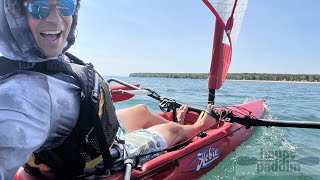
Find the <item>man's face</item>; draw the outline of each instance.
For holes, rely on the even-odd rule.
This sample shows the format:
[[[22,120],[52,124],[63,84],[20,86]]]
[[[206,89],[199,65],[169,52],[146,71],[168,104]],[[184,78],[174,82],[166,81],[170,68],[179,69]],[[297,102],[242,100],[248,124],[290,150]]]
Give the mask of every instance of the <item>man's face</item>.
[[[40,48],[44,51],[46,57],[54,57],[59,56],[62,52],[64,47],[71,28],[72,22],[72,16],[68,16],[64,17],[60,15],[55,6],[53,6],[49,14],[46,18],[40,19],[36,19],[32,17],[27,12],[27,21],[30,28],[38,46]],[[58,0],[47,0],[52,4],[56,4]]]

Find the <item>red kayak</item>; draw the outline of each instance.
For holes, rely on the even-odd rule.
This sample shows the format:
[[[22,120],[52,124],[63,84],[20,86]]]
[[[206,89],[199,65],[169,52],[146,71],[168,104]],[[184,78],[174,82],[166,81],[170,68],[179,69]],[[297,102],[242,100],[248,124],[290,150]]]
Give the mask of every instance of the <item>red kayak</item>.
[[[256,127],[247,128],[242,125],[235,123],[230,123],[221,121],[213,127],[208,129],[199,135],[193,138],[176,149],[172,151],[168,152],[149,161],[131,171],[131,179],[181,179],[185,178],[192,179],[196,179],[211,170],[229,154],[250,137],[255,132]],[[234,115],[241,117],[248,115],[254,118],[262,118],[266,110],[266,106],[264,100],[257,100],[252,102],[220,108],[217,110],[225,110],[232,111]],[[15,180],[36,179],[25,172],[21,167],[15,177]],[[198,119],[198,114],[193,112],[189,112],[186,116],[185,123],[193,123]],[[123,179],[124,175],[123,171],[110,176],[105,179]],[[171,121],[172,114],[171,112],[167,113],[158,113],[162,116]]]
[[[177,150],[170,152],[164,154],[147,162],[140,168],[132,170],[131,179],[155,179],[159,180],[166,179],[196,179],[211,170],[229,154],[232,152],[252,135],[255,131],[257,127],[251,127],[247,129],[242,125],[234,123],[229,123],[222,121],[212,128],[206,130],[203,134],[193,138],[190,142]],[[264,100],[258,100],[247,103],[225,107],[217,109],[231,110],[233,114],[242,117],[245,115],[250,115],[253,117],[262,118],[266,110],[266,106]],[[197,118],[196,114],[189,113],[186,117],[186,123],[194,123]],[[108,179],[123,179],[123,173],[119,173],[107,178]],[[162,114],[163,117],[171,117],[170,113]]]

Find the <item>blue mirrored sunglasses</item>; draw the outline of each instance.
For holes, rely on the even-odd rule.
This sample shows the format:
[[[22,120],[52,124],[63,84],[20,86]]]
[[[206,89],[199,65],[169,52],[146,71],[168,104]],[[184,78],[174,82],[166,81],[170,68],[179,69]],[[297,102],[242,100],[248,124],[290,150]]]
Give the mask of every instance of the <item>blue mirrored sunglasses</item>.
[[[76,4],[75,0],[61,0],[59,1],[55,4],[49,4],[51,3],[45,0],[36,0],[34,1],[28,1],[24,3],[24,5],[31,16],[36,19],[43,19],[47,17],[50,13],[51,9],[55,6],[60,15],[64,17],[68,16],[72,16],[74,13],[76,8]]]

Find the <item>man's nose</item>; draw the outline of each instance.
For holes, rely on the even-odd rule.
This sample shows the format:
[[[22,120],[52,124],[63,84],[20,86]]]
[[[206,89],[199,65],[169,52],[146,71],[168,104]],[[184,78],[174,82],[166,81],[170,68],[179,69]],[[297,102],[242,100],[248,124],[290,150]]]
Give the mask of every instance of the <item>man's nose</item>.
[[[52,7],[49,13],[49,14],[45,19],[45,21],[52,23],[56,23],[56,24],[62,21],[62,18],[59,13],[56,7]]]

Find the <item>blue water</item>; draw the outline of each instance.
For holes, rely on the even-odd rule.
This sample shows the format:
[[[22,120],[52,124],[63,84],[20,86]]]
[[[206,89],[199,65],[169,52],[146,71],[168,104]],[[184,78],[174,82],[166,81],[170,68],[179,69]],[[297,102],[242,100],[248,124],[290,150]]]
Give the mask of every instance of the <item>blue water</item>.
[[[320,179],[320,165],[318,161],[320,157],[320,130],[308,129],[265,127],[260,127],[251,138],[239,147],[219,164],[215,169],[204,175],[201,179],[205,180],[212,179]],[[226,81],[222,88],[216,93],[216,106],[222,106],[242,103],[249,100],[262,99],[266,100],[268,107],[268,113],[265,117],[270,119],[287,120],[320,121],[320,84],[312,84],[277,82],[257,82],[235,81]],[[132,83],[140,83],[142,87],[152,89],[164,97],[174,98],[178,102],[196,107],[202,108],[206,105],[207,97],[207,80],[191,79],[148,78],[119,77],[119,79]],[[117,109],[129,107],[135,104],[142,103],[147,105],[154,112],[159,111],[157,101],[147,96],[138,96],[127,101],[115,104]],[[256,159],[257,161],[245,166],[240,158],[244,156]],[[292,155],[289,157],[284,155]],[[286,162],[285,166],[282,162]]]

